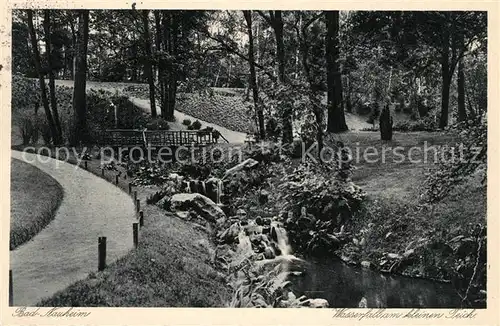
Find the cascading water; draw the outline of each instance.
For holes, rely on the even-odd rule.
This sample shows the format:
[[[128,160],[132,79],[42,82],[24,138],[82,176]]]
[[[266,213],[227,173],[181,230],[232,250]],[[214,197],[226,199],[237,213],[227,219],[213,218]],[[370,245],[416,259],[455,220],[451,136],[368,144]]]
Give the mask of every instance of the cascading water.
[[[277,241],[276,240],[277,245],[281,252],[283,256],[290,256],[292,251],[288,239],[287,233],[285,229],[281,226],[273,223],[273,227],[275,228]]]
[[[221,205],[221,196],[223,192],[223,183],[221,179],[217,180],[216,200],[216,204],[219,205]]]

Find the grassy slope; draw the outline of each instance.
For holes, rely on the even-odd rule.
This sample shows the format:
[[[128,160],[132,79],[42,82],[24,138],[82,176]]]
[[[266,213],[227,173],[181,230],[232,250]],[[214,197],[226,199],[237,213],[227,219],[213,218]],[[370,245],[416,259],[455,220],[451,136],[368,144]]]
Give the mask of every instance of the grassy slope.
[[[11,218],[10,241],[10,251],[28,241],[44,228],[54,217],[57,210],[63,198],[63,190],[57,181],[37,168],[27,163],[12,159],[11,162]]]
[[[144,214],[145,224],[140,231],[139,247],[106,268],[103,272],[93,273],[86,279],[78,282],[38,304],[42,306],[115,306],[168,307],[222,307],[229,301],[230,290],[226,284],[224,275],[212,266],[211,261],[213,252],[206,232],[189,223],[178,218],[153,205],[145,205],[145,199],[153,190],[149,188],[137,187],[138,194]],[[95,174],[101,176],[98,160],[89,161],[88,169]],[[118,184],[123,190],[128,191],[128,180],[121,177]],[[105,179],[113,183],[116,172],[106,171]]]
[[[385,253],[403,253],[407,250],[415,247],[418,240],[426,238],[447,241],[458,235],[463,234],[465,227],[470,223],[477,223],[486,224],[486,192],[479,179],[474,177],[457,187],[432,209],[417,210],[417,206],[425,179],[425,173],[433,167],[433,163],[394,163],[389,159],[384,163],[368,163],[362,160],[355,171],[353,177],[354,182],[362,187],[367,193],[367,199],[364,210],[353,219],[351,229],[355,234],[359,234],[361,230],[369,230],[364,234],[366,245],[357,260],[373,261]],[[436,145],[452,144],[456,141],[452,137],[438,133],[417,132],[413,133],[395,133],[392,141],[385,146],[402,146],[407,150],[413,146],[418,145],[423,146],[424,142]],[[380,149],[383,143],[379,139],[379,133],[362,132],[358,133],[348,133],[336,138],[342,138],[346,144],[360,143],[361,152],[370,145]],[[415,153],[414,159],[422,158],[423,154]],[[344,248],[344,254],[351,254],[348,246]],[[372,222],[372,227],[366,227]],[[393,233],[386,237],[389,232]]]

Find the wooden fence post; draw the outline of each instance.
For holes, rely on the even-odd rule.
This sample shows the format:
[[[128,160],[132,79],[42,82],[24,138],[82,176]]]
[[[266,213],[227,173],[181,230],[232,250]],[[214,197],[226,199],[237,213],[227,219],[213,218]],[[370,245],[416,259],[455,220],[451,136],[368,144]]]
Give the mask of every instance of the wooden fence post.
[[[140,212],[140,201],[138,198],[136,201],[136,211],[139,212]]]
[[[115,182],[117,186],[119,182],[119,175],[117,174],[115,178]]]
[[[13,282],[12,271],[10,268],[9,273],[9,306],[13,306]]]
[[[105,173],[104,168],[102,168],[101,171],[101,176],[104,177]]]
[[[85,161],[84,166],[85,164],[85,170],[88,170],[88,163],[85,159],[84,163]]]
[[[143,227],[144,223],[144,216],[143,211],[140,211],[139,214],[139,226],[142,227]]]
[[[134,202],[138,201],[137,200],[137,191],[134,191]]]
[[[129,190],[129,194],[132,194],[132,183],[130,183],[128,184]]]
[[[134,247],[137,248],[138,244],[138,223],[133,223],[133,239]]]
[[[101,271],[105,269],[106,265],[106,237],[99,237],[98,240],[98,271]]]

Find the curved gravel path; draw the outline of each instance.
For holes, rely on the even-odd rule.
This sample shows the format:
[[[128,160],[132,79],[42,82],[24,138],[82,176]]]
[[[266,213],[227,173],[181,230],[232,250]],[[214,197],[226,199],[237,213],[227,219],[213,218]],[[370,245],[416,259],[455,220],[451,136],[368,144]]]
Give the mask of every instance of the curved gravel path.
[[[53,221],[30,241],[10,252],[10,265],[13,275],[13,302],[15,306],[33,306],[45,298],[79,280],[87,277],[88,273],[97,270],[97,241],[99,236],[107,236],[107,265],[128,253],[133,246],[132,233],[132,223],[136,221],[133,201],[126,193],[104,180],[76,166],[47,157],[12,150],[12,158],[22,160],[32,164],[51,176],[64,187],[65,195]]]

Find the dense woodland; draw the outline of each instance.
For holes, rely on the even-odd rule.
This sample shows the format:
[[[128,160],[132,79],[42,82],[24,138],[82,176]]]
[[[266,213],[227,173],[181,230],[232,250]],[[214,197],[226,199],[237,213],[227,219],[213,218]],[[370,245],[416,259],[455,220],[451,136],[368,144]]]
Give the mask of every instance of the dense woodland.
[[[440,129],[448,126],[450,121],[460,121],[480,115],[486,109],[486,14],[482,12],[373,12],[257,11],[162,11],[156,10],[90,11],[19,11],[13,16],[13,73],[49,80],[49,92],[42,92],[42,103],[56,141],[61,131],[53,85],[53,79],[75,79],[75,117],[78,130],[85,127],[85,104],[83,92],[85,80],[149,83],[150,103],[159,103],[163,117],[168,120],[172,119],[178,93],[215,87],[244,88],[252,102],[259,138],[278,136],[286,143],[292,140],[292,121],[311,115],[313,127],[321,131],[340,132],[347,130],[344,113],[363,109],[377,112],[389,104],[409,113],[414,121],[432,116]],[[43,56],[35,45],[41,45],[44,51]],[[152,117],[157,116],[153,104]]]
[[[225,189],[221,201],[228,219],[215,226],[214,245],[227,262],[236,259],[230,255],[244,229],[257,223],[262,230],[273,223],[284,225],[294,254],[303,257],[338,257],[348,264],[383,272],[450,282],[461,306],[483,307],[486,303],[487,36],[487,12],[472,11],[271,11],[130,10],[20,10],[13,13],[13,118],[21,130],[24,145],[38,142],[39,132],[47,146],[67,144],[78,147],[95,144],[100,131],[107,129],[167,129],[176,122],[178,111],[267,143],[267,149],[247,147],[244,158],[254,164],[227,175],[239,163],[230,158],[224,161],[183,166],[152,163],[128,164],[123,172],[139,187],[147,186],[148,205],[162,211],[155,223],[162,225],[165,212],[173,213],[172,198],[185,188],[168,183],[173,173],[202,188],[218,179]],[[198,284],[197,263],[186,269],[171,263],[172,256],[183,253],[159,251],[156,241],[189,243],[198,254],[190,239],[176,239],[193,231],[179,223],[179,235],[167,233],[166,228],[151,226],[147,252],[129,256],[116,269],[118,278],[101,277],[98,281],[106,285],[138,282],[131,271],[149,274],[155,291],[173,287],[185,296],[172,299],[170,292],[140,293],[131,295],[146,306],[157,304],[151,297],[176,305],[220,306],[218,299],[204,297],[208,292],[227,297],[213,279]],[[240,276],[234,288],[231,306],[298,306],[295,297],[268,291],[276,281],[261,277],[252,262],[280,255],[274,247],[254,245],[255,236],[249,245],[258,255],[250,254],[249,264],[232,274]],[[465,149],[465,162],[448,161],[419,164],[352,162],[345,159],[347,147],[423,146],[424,142],[437,146],[445,158],[459,142]],[[64,305],[71,296],[73,305],[134,305],[136,301],[107,289],[104,295],[88,280],[46,301],[45,305]],[[335,148],[336,165],[300,161],[301,144],[318,144],[318,155],[323,147]],[[88,90],[89,83],[119,85],[122,92]],[[129,96],[149,101],[148,114],[130,103]],[[187,277],[179,281],[174,271],[168,280],[160,279],[169,267]],[[189,128],[200,129],[201,121],[184,121]],[[205,291],[186,291],[191,283],[202,287]],[[146,254],[157,258],[156,266],[150,264]],[[409,294],[400,300],[410,302],[416,296]],[[62,80],[69,82],[73,87],[55,85]]]

